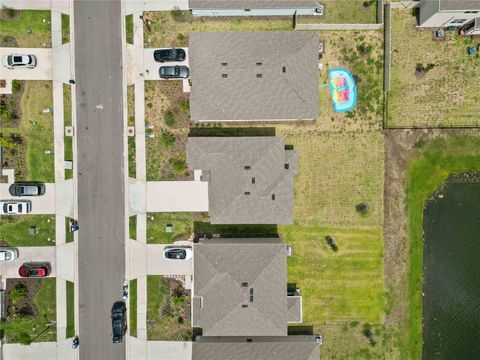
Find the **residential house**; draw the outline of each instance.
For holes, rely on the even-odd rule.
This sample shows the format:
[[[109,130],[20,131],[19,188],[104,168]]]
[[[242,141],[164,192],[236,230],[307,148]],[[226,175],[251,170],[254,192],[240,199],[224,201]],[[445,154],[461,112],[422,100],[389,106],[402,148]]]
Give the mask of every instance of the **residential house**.
[[[437,28],[458,27],[462,27],[470,23],[474,23],[476,18],[480,18],[480,0],[423,0],[418,4],[419,14],[419,28]]]
[[[188,167],[191,171],[202,170],[201,181],[208,181],[209,213],[212,224],[293,224],[294,191],[293,186],[293,178],[297,173],[297,156],[295,150],[285,150],[284,139],[280,137],[258,136],[260,137],[189,137],[186,148],[186,159]]]
[[[302,323],[302,299],[300,295],[289,296],[287,290],[287,248],[279,238],[250,238],[246,239],[205,239],[194,245],[194,253],[193,260],[194,274],[192,286],[192,326],[201,329],[202,335],[196,337],[193,347],[192,358],[196,360],[210,359],[251,360],[276,359],[319,360],[319,350],[320,344],[315,336],[288,336],[288,323]]]
[[[231,32],[227,33],[191,33],[189,39],[190,77],[191,83],[190,114],[193,121],[265,121],[312,120],[317,119],[319,103],[318,53],[319,43],[318,34],[314,32]]]
[[[319,0],[189,0],[189,6],[194,16],[292,16],[295,12],[299,15],[312,15],[319,4]]]

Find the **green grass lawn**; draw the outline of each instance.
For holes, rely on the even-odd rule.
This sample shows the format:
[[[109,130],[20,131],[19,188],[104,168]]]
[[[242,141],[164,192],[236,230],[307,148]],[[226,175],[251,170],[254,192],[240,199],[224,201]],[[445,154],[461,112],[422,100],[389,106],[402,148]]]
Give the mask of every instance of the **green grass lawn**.
[[[0,239],[4,240],[9,246],[19,247],[24,246],[55,246],[55,215],[23,215],[21,216],[10,217],[4,216],[0,217]],[[30,234],[29,231],[31,226],[35,226],[38,232],[35,234]]]
[[[131,280],[129,285],[130,317],[129,327],[131,336],[137,336],[137,280],[135,279],[136,280]]]
[[[353,24],[376,23],[377,1],[375,0],[324,0],[320,3],[325,5],[324,16],[299,16],[297,20],[300,23],[324,23]]]
[[[135,215],[129,217],[129,235],[130,239],[135,240],[136,240],[136,234],[137,220],[137,216]]]
[[[147,213],[147,244],[167,244],[172,243],[177,240],[186,240],[193,234],[193,218],[191,213]],[[168,223],[173,225],[173,232],[168,234],[165,230]]]
[[[69,243],[74,241],[74,235],[70,230],[70,222],[73,220],[70,218],[66,217],[65,220],[65,225],[66,239],[66,243]]]
[[[5,36],[12,36],[16,39],[18,47],[44,47],[45,43],[47,47],[51,47],[51,27],[50,23],[51,19],[50,11],[28,10],[18,11],[19,16],[12,19],[4,19],[0,20],[0,38],[3,44]]]
[[[416,20],[409,10],[393,10],[392,15],[392,46],[391,89],[387,98],[387,126],[391,127],[420,126],[426,127],[476,125],[480,125],[480,87],[478,81],[478,70],[480,66],[480,57],[478,53],[474,56],[467,55],[467,47],[472,46],[477,46],[479,42],[466,37],[462,37],[455,32],[446,32],[445,41],[433,41],[432,31],[417,31],[413,26]],[[418,63],[426,67],[431,64],[431,70],[421,77],[416,75],[416,67]]]
[[[34,298],[34,302],[37,310],[37,315],[31,319],[22,319],[19,317],[11,317],[1,323],[3,329],[8,343],[19,342],[19,335],[22,333],[27,333],[32,340],[43,330],[45,329],[48,322],[56,320],[56,278],[45,278],[41,280],[41,286]],[[56,341],[56,327],[53,323],[46,332],[38,338],[34,342]],[[37,330],[32,331],[33,327]]]
[[[192,334],[191,324],[187,321],[178,322],[179,317],[184,318],[184,306],[183,301],[178,301],[174,300],[174,296],[171,289],[171,280],[162,276],[155,276],[149,275],[147,278],[147,336],[148,340],[165,340],[186,341],[191,340]]]
[[[71,88],[72,86],[64,84],[63,86],[64,96],[64,126],[72,126]],[[69,136],[64,136],[64,159],[73,161],[73,138]],[[73,169],[65,169],[65,179],[69,179],[73,178]]]
[[[74,286],[75,286],[73,282],[68,281],[66,282],[67,302],[67,325],[66,334],[67,338],[74,337],[75,335],[75,327],[74,306],[75,306],[74,299]]]
[[[417,359],[421,358],[422,350],[422,312],[423,256],[423,210],[426,201],[433,192],[444,184],[450,174],[461,173],[480,170],[480,137],[452,137],[445,139],[437,139],[426,146],[421,156],[410,162],[408,170],[407,201],[407,208],[409,220],[409,255],[408,294],[409,311],[408,328],[405,333],[408,334],[408,354],[404,354],[405,358]]]
[[[293,249],[293,256],[288,258],[288,283],[295,283],[301,288],[303,299],[303,319],[305,324],[335,324],[353,321],[366,322],[378,324],[383,322],[384,314],[383,261],[383,242],[381,229],[332,229],[294,225],[292,226],[281,226],[279,230],[285,243],[291,245]],[[325,240],[326,235],[333,237],[338,247],[338,252],[333,251],[327,244]]]
[[[127,43],[132,44],[133,44],[133,36],[134,38],[133,29],[133,15],[128,15],[125,17],[126,35],[126,39]]]
[[[62,44],[69,43],[70,41],[70,19],[69,15],[65,14],[63,14],[61,15],[62,19]]]

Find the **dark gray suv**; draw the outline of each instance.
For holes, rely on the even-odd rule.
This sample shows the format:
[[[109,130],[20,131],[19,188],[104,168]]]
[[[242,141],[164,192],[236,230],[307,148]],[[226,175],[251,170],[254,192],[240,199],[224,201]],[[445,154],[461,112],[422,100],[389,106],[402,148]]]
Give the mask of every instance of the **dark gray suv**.
[[[123,337],[127,331],[126,308],[126,303],[122,301],[118,301],[113,304],[111,312],[112,323],[113,339],[113,343],[119,343],[123,341]]]
[[[45,184],[41,183],[14,183],[9,187],[9,191],[10,195],[22,197],[23,196],[40,196],[45,194]]]
[[[167,79],[176,78],[188,78],[189,76],[189,68],[185,66],[181,66],[175,65],[177,66],[164,66],[160,67],[159,72],[160,77],[163,78]]]

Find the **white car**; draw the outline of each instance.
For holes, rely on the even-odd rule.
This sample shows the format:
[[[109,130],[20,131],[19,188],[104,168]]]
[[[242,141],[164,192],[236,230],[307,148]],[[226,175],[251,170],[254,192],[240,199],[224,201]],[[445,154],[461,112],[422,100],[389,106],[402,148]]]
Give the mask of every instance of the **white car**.
[[[0,214],[9,215],[27,214],[31,212],[32,208],[32,206],[31,201],[21,200],[23,201],[7,200],[1,200],[0,203]]]
[[[9,248],[4,247],[0,248],[0,261],[12,261],[18,258],[18,250],[13,248]]]
[[[3,66],[4,66],[9,69],[24,68],[34,69],[37,64],[37,60],[35,55],[28,55],[12,54],[10,55],[4,56],[3,61]]]
[[[168,260],[187,260],[191,259],[193,254],[192,249],[190,246],[174,246],[170,247],[166,247],[163,253],[165,259]]]

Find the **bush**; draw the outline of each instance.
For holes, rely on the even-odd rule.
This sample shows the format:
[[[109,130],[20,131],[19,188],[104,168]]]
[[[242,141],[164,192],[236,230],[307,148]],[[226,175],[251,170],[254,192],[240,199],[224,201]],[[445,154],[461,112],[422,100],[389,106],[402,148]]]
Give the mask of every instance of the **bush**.
[[[175,143],[176,140],[174,134],[165,129],[162,129],[161,132],[160,137],[161,141],[167,148],[172,147]]]
[[[356,205],[356,211],[361,215],[366,215],[368,211],[368,205],[365,203],[361,203]]]
[[[8,8],[10,7],[3,6],[2,11],[3,15],[8,18],[13,18],[16,14],[16,10],[12,9],[14,8]]]
[[[12,83],[12,93],[14,94],[18,93],[21,89],[21,82],[17,80],[13,80]]]
[[[188,111],[189,109],[189,102],[184,100],[182,100],[179,104],[179,108],[184,111]]]
[[[25,332],[20,332],[16,338],[16,339],[20,344],[25,345],[30,345],[30,343],[31,339],[29,334]]]
[[[26,298],[27,294],[27,290],[25,286],[23,284],[19,284],[10,292],[9,296],[11,301],[14,305],[22,300]]]
[[[170,11],[173,20],[179,22],[185,22],[187,19],[186,15],[186,11],[183,11],[178,8],[179,7],[173,7],[175,8]]]
[[[176,120],[173,112],[171,109],[167,109],[164,114],[165,122],[166,125],[170,127],[174,126],[176,124]]]
[[[187,167],[185,158],[180,154],[179,155],[177,158],[171,158],[170,157],[169,162],[177,173],[181,173],[185,172]]]
[[[185,37],[182,33],[178,33],[180,34],[177,34],[177,39],[178,41],[182,41],[186,38]]]

